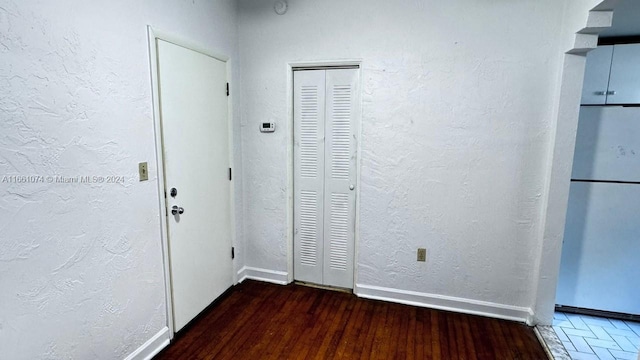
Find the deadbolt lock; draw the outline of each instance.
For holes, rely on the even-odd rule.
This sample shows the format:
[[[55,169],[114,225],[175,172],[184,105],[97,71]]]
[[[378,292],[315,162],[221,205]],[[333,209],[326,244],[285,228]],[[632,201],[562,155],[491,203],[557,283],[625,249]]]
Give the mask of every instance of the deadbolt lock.
[[[176,206],[178,205],[173,205],[172,208],[171,212],[173,215],[177,215],[180,214],[180,215],[184,213],[184,209],[181,207]]]

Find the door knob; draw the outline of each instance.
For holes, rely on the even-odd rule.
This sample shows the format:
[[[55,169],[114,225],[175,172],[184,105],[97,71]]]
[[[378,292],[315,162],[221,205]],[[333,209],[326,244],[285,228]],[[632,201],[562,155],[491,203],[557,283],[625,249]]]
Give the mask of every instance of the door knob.
[[[349,187],[350,190],[354,190],[355,187],[352,183]]]
[[[173,215],[182,214],[184,213],[184,209],[181,207],[176,206],[178,205],[173,205],[172,208],[171,212]]]

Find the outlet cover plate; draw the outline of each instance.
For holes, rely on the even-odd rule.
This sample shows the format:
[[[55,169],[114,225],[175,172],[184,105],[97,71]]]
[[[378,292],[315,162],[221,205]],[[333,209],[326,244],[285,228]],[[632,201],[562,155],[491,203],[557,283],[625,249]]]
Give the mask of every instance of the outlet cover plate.
[[[424,248],[418,248],[417,253],[417,261],[422,262],[426,262],[426,249]]]
[[[144,181],[148,180],[148,171],[147,162],[142,162],[140,163],[139,164],[139,181]]]

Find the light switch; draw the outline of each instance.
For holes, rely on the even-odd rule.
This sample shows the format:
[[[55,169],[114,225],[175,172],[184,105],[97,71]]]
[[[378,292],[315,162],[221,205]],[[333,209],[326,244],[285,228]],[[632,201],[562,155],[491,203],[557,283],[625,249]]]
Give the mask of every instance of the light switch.
[[[139,177],[140,181],[144,181],[148,180],[148,171],[147,162],[143,162],[139,163]]]

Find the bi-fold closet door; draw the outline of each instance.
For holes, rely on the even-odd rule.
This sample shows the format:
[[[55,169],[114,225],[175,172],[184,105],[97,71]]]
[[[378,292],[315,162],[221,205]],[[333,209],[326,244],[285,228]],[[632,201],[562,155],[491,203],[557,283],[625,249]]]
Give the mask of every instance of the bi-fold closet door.
[[[294,278],[299,281],[346,288],[353,288],[355,216],[356,159],[359,109],[358,69],[325,69],[294,71]]]

